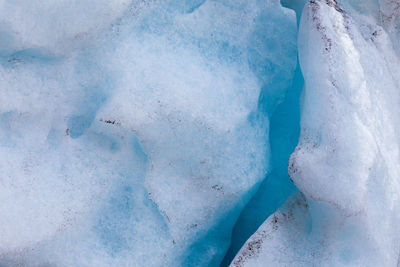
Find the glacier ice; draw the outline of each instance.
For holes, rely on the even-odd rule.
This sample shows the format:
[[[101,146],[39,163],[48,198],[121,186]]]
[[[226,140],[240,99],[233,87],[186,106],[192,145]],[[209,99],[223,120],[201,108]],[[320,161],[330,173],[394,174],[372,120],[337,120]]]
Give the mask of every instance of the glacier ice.
[[[398,141],[399,131],[398,110],[400,81],[399,40],[399,1],[331,1],[313,0],[305,5],[301,17],[298,42],[300,62],[305,84],[301,100],[301,133],[299,143],[289,162],[289,173],[299,191],[262,225],[243,247],[232,263],[233,266],[398,266],[400,249],[398,230],[399,214],[399,148]]]
[[[0,171],[1,175],[0,210],[0,264],[7,266],[157,266],[219,265],[229,245],[232,228],[240,212],[262,181],[269,164],[269,119],[292,83],[296,67],[296,22],[294,13],[281,7],[278,1],[109,1],[4,1],[0,1]]]
[[[299,65],[298,64],[294,77],[292,86],[289,87],[284,101],[277,107],[270,120],[270,130],[269,134],[270,148],[270,166],[269,171],[255,194],[243,210],[237,221],[233,230],[231,244],[230,248],[225,256],[222,266],[228,265],[245,242],[269,216],[276,211],[277,207],[281,206],[289,196],[297,190],[288,177],[287,164],[290,156],[297,144],[300,130],[299,123],[299,104],[298,99],[304,83]]]
[[[228,266],[395,266],[399,264],[400,246],[398,231],[399,213],[399,143],[400,33],[400,3],[396,0],[118,0],[111,1],[75,0],[46,1],[0,0],[0,266]]]

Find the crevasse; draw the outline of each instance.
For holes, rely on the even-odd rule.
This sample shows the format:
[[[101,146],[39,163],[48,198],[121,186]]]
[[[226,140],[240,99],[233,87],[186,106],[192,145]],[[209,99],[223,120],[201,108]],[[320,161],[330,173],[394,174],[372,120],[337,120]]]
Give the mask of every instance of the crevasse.
[[[143,0],[93,1],[89,0],[32,1],[4,1],[0,5],[0,266],[217,266],[221,265],[246,266],[398,266],[400,246],[397,228],[399,220],[399,178],[398,112],[400,80],[399,47],[399,1],[373,0],[250,1],[194,0],[161,1]]]
[[[271,118],[269,138],[270,138],[271,154],[270,170],[257,191],[241,213],[233,230],[231,245],[221,265],[226,266],[230,264],[232,260],[244,243],[270,215],[276,211],[290,195],[294,193],[296,189],[288,177],[287,164],[289,157],[294,150],[297,144],[300,130],[300,118],[299,101],[300,95],[304,82],[299,63],[297,63],[291,86],[287,90],[284,100],[278,105]],[[295,10],[297,19],[299,21],[304,3],[300,1],[282,1],[281,4],[285,7]]]
[[[400,250],[397,231],[399,202],[398,193],[399,186],[398,173],[398,124],[397,108],[400,70],[398,46],[399,36],[399,3],[395,1],[315,1],[307,2],[302,12],[299,30],[299,57],[305,85],[301,100],[301,131],[299,143],[289,162],[289,174],[300,193],[296,194],[263,224],[247,242],[233,261],[232,266],[377,266],[398,266]]]

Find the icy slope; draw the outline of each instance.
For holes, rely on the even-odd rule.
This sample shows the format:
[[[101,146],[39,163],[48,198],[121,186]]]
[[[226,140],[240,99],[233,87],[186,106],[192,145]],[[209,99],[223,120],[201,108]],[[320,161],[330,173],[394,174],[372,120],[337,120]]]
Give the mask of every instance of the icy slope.
[[[2,0],[0,7],[0,266],[218,266],[229,246],[232,228],[240,212],[262,181],[269,165],[269,119],[276,107],[284,98],[286,89],[291,86],[296,66],[296,22],[294,13],[281,7],[278,1],[105,1],[12,1]]]
[[[399,152],[400,121],[398,116],[400,99],[399,22],[399,1],[354,1],[342,2],[313,0],[306,4],[302,14],[299,35],[299,47],[300,63],[305,81],[301,105],[301,134],[299,143],[289,162],[289,175],[301,192],[292,197],[283,207],[268,219],[248,241],[233,261],[231,266],[398,266],[400,247],[398,225],[400,220],[399,177],[400,173]]]

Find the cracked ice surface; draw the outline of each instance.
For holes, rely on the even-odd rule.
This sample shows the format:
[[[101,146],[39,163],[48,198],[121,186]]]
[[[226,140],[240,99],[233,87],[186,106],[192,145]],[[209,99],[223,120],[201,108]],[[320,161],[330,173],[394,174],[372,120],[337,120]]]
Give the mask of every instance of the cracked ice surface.
[[[268,131],[269,117],[291,83],[296,65],[296,22],[294,13],[281,7],[277,0],[265,1],[88,1],[12,1],[2,0],[0,7],[0,266],[159,266],[218,265],[229,245],[231,232],[235,219],[268,169],[269,150]]]
[[[289,162],[289,174],[301,192],[294,196],[262,225],[243,247],[231,264],[235,266],[398,266],[400,248],[398,226],[400,220],[399,183],[399,138],[400,134],[399,107],[400,100],[399,21],[399,1],[329,1],[315,0],[306,4],[302,14],[299,33],[299,49],[300,63],[305,81],[305,86],[302,97],[301,134],[299,143]]]

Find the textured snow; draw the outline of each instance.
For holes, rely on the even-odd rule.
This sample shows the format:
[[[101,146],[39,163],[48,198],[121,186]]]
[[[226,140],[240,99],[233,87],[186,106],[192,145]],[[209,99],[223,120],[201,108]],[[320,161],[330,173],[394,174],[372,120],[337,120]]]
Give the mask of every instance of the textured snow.
[[[269,119],[293,81],[296,65],[296,20],[293,12],[281,7],[278,1],[88,1],[4,1],[0,1],[0,166],[0,265],[11,266],[187,266],[219,265],[229,247],[231,231],[240,212],[262,181],[269,167]]]
[[[399,138],[400,66],[398,45],[399,37],[399,3],[395,1],[325,1],[315,0],[306,4],[302,14],[299,32],[299,49],[300,63],[305,82],[301,103],[301,133],[299,143],[289,162],[289,175],[300,191],[262,225],[243,247],[232,263],[233,266],[398,266],[400,248],[398,226],[400,210],[399,193]]]

